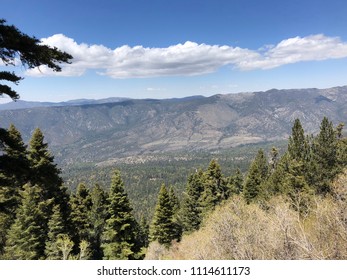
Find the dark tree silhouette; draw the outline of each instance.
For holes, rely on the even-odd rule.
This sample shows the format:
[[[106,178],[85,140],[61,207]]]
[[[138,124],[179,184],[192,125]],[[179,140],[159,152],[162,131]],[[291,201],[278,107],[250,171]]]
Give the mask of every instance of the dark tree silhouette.
[[[6,20],[0,18],[0,60],[6,65],[16,66],[16,61],[19,59],[22,65],[29,68],[34,68],[43,65],[45,65],[55,71],[61,71],[60,63],[69,63],[72,58],[70,54],[61,51],[54,47],[50,47],[46,45],[42,45],[40,40],[34,37],[29,36],[23,33],[14,26],[6,24]],[[14,83],[17,85],[22,78],[18,76],[13,72],[5,71],[0,71],[0,80]],[[14,100],[18,99],[19,95],[10,86],[0,83],[0,96],[6,94]]]

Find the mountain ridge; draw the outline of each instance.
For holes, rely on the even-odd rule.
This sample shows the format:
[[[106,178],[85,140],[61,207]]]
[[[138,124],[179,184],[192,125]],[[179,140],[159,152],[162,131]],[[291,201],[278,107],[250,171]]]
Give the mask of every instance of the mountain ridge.
[[[208,97],[199,96],[180,99],[130,99],[117,102],[108,102],[100,104],[86,104],[70,106],[59,106],[0,111],[0,122],[2,127],[6,127],[13,122],[23,134],[23,138],[27,141],[35,128],[40,127],[59,161],[65,164],[72,164],[76,162],[84,162],[101,163],[111,161],[116,158],[168,152],[197,151],[211,151],[221,149],[228,149],[242,144],[255,143],[287,139],[291,131],[292,124],[295,118],[300,118],[307,133],[317,133],[322,117],[327,116],[335,125],[340,122],[347,122],[347,86],[324,89],[296,89],[280,90],[274,89],[262,92],[216,95]]]
[[[121,102],[127,100],[131,99],[130,98],[118,97],[108,97],[110,98],[98,99],[78,99],[59,102],[49,102],[31,101],[19,100],[6,103],[0,104],[0,111],[9,110],[14,110],[27,109],[45,107],[54,107],[75,106],[93,104],[100,104],[116,102]]]

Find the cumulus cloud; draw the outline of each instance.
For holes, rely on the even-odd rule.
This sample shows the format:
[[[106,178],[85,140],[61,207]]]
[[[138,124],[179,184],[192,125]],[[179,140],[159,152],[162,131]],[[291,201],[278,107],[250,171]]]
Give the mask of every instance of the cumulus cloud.
[[[315,61],[342,58],[347,57],[347,43],[342,42],[338,37],[327,37],[322,34],[314,35],[301,38],[301,37],[290,38],[282,41],[277,45],[268,47],[264,53],[258,53],[257,59],[251,60],[243,60],[237,67],[243,70],[264,69],[269,69],[281,66],[286,64],[290,64],[305,61]]]
[[[80,44],[62,34],[58,34],[41,40],[43,44],[56,47],[71,54],[74,58],[71,65],[63,65],[63,71],[55,73],[46,67],[41,67],[28,70],[28,75],[35,76],[57,75],[66,76],[79,76],[84,74],[86,70],[93,69],[99,74],[121,79],[126,78],[137,78],[167,76],[191,76],[211,73],[226,65],[242,70],[269,69],[288,64],[304,61],[311,61],[342,58],[347,57],[347,43],[343,42],[337,37],[328,37],[321,34],[304,37],[287,38],[276,45],[268,45],[256,50],[251,50],[237,47],[202,44],[188,41],[183,44],[172,45],[166,48],[148,48],[141,46],[132,47],[125,45],[112,50],[102,45],[94,45]]]

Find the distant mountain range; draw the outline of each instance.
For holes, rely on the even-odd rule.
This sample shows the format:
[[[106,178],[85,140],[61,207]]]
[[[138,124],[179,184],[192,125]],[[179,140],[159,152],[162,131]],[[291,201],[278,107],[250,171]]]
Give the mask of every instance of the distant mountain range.
[[[210,97],[195,96],[181,99],[147,100],[120,99],[92,100],[81,100],[62,103],[30,103],[23,101],[16,102],[26,109],[12,108],[10,104],[0,105],[0,126],[6,127],[13,122],[22,133],[24,139],[28,140],[35,127],[40,127],[59,161],[64,164],[72,164],[78,162],[92,162],[96,163],[111,162],[118,157],[136,156],[149,153],[207,151],[227,149],[243,144],[288,139],[294,119],[299,117],[302,122],[306,133],[317,133],[322,117],[326,116],[336,125],[340,122],[347,122],[347,86],[324,89],[301,89],[279,90],[274,89],[264,92],[217,95]]]
[[[101,104],[108,103],[126,101],[124,100],[129,100],[129,98],[115,97],[111,97],[109,98],[101,99],[95,100],[97,99],[82,99],[72,100],[64,102],[44,102],[30,101],[18,100],[3,104],[0,104],[0,111],[5,110],[9,110],[26,109],[30,108],[49,107],[54,107],[73,106],[80,105]]]

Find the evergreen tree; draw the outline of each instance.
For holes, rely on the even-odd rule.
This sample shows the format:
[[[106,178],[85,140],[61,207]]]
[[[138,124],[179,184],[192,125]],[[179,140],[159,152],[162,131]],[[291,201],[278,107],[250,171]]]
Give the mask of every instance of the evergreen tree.
[[[166,188],[164,184],[163,184],[160,189],[158,196],[157,202],[154,215],[150,229],[150,237],[151,241],[157,240],[161,244],[166,245],[164,246],[169,247],[176,236],[176,231],[175,229],[176,225],[173,219],[174,215],[174,210],[172,206],[172,202],[171,202],[169,193]]]
[[[169,193],[170,203],[173,210],[173,215],[172,220],[174,224],[174,240],[176,240],[180,241],[182,234],[182,223],[180,215],[180,204],[178,199],[174,191],[172,186],[170,186],[169,191]]]
[[[268,198],[274,195],[281,194],[286,194],[289,192],[288,188],[288,184],[285,184],[286,179],[289,173],[290,167],[289,169],[291,159],[287,151],[279,160],[275,167],[272,171],[268,179],[267,179],[264,187],[265,195]]]
[[[43,226],[43,221],[45,202],[40,202],[40,188],[27,184],[21,192],[21,204],[18,209],[15,221],[10,228],[5,248],[5,258],[10,259],[35,260],[40,259],[44,257],[45,241],[45,232]]]
[[[230,194],[236,194],[238,195],[242,193],[243,191],[243,176],[239,168],[237,168],[235,174],[229,177],[228,183],[228,187]]]
[[[285,174],[282,179],[282,189],[285,190],[285,194],[289,196],[293,208],[301,214],[305,214],[308,213],[314,192],[312,188],[308,184],[306,180],[304,175],[301,174],[302,167],[301,163],[295,160],[291,160],[286,167],[287,169]]]
[[[342,170],[347,167],[347,137],[343,137],[343,133],[344,123],[340,123],[337,127],[336,130],[337,140],[338,138],[337,147],[337,157],[338,165],[340,168]]]
[[[308,157],[309,153],[309,144],[306,137],[305,136],[304,130],[299,119],[295,119],[292,129],[292,133],[290,137],[289,136],[288,148],[288,152],[290,157],[295,160],[303,162],[307,162]]]
[[[139,243],[143,244],[143,247],[146,248],[148,247],[149,243],[150,227],[148,222],[145,216],[142,216],[140,222],[140,238],[141,242]]]
[[[63,182],[60,176],[60,171],[54,162],[54,158],[48,150],[48,144],[44,142],[44,136],[40,129],[36,128],[29,143],[29,147],[28,156],[31,168],[30,181],[32,185],[36,185],[41,188],[41,192],[40,196],[42,201],[51,201],[51,203],[47,204],[46,215],[46,224],[45,229],[48,234],[48,228],[47,224],[51,214],[52,216],[53,206],[58,203],[62,217],[65,222],[67,232],[71,235],[74,231],[74,229],[68,227],[71,225],[70,218],[71,211],[69,203],[70,198],[65,187],[62,184]]]
[[[133,215],[131,206],[127,195],[124,190],[124,184],[121,178],[119,171],[114,171],[111,182],[111,186],[108,199],[108,208],[107,212],[108,218],[106,221],[105,229],[103,235],[103,244],[102,246],[104,255],[104,259],[136,259],[140,257],[138,254],[140,251],[142,246],[136,238],[138,230],[138,225]]]
[[[107,199],[105,191],[97,184],[96,184],[91,191],[91,200],[92,204],[91,209],[89,213],[89,218],[91,226],[90,231],[90,238],[92,259],[96,260],[103,258],[103,252],[101,247],[102,235],[104,230],[104,226],[106,219]]]
[[[58,243],[59,238],[63,238],[61,237],[66,234],[65,229],[64,222],[62,218],[60,210],[59,205],[55,205],[53,208],[53,212],[50,219],[48,223],[48,233],[45,246],[45,254],[48,259],[58,260],[63,258],[61,251],[58,247],[59,241]]]
[[[60,176],[60,171],[54,163],[54,158],[48,150],[48,144],[44,142],[44,135],[38,127],[34,132],[30,141],[29,146],[29,158],[31,166],[31,180],[32,184],[38,184],[44,186],[43,193],[43,198],[49,198],[54,197],[59,198],[60,194],[59,188],[63,182]]]
[[[198,230],[202,221],[202,217],[201,196],[204,189],[204,175],[202,169],[192,174],[188,177],[188,181],[186,191],[183,195],[182,209],[181,212],[183,231],[189,233],[195,230]]]
[[[10,125],[8,130],[4,131],[3,138],[4,139],[3,152],[0,156],[0,255],[3,250],[6,238],[6,233],[12,223],[14,222],[15,214],[19,204],[20,198],[19,192],[22,187],[27,181],[28,175],[30,171],[27,156],[26,147],[22,139],[20,132],[16,129],[14,125]]]
[[[314,160],[317,165],[318,169],[316,180],[316,184],[318,193],[326,193],[330,191],[330,183],[332,180],[338,173],[340,171],[338,167],[338,143],[337,136],[332,123],[327,119],[329,118],[324,117],[321,123],[320,129],[319,133],[315,139],[314,144]]]
[[[226,199],[230,196],[230,192],[227,183],[222,174],[220,166],[217,161],[213,159],[210,163],[205,173],[204,180],[204,190],[201,197],[201,201],[204,214],[214,209],[214,207],[222,201]]]
[[[14,187],[22,186],[27,183],[30,170],[29,162],[27,158],[27,148],[23,141],[20,133],[12,123],[7,130],[5,139],[4,144],[3,153],[0,157],[0,165],[1,167],[0,172],[4,174]]]
[[[19,191],[26,182],[29,172],[29,166],[26,154],[26,147],[22,139],[20,132],[16,129],[14,125],[10,125],[9,130],[3,130],[2,137],[3,142],[2,149],[3,150],[0,154],[0,255],[2,254],[6,239],[7,232],[15,218],[15,213],[18,207],[20,200]]]
[[[92,206],[92,200],[89,191],[83,183],[80,183],[77,187],[76,194],[71,196],[71,221],[75,230],[75,236],[74,243],[79,244],[83,240],[89,241],[90,239],[89,235],[91,226],[90,218],[90,213]]]
[[[255,199],[257,198],[257,197],[261,192],[261,184],[267,179],[268,175],[268,165],[266,157],[263,150],[261,149],[260,149],[257,154],[254,160],[251,164],[246,178],[245,181],[243,194],[245,199],[247,203],[249,203]]]

